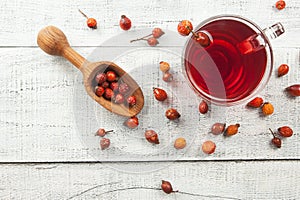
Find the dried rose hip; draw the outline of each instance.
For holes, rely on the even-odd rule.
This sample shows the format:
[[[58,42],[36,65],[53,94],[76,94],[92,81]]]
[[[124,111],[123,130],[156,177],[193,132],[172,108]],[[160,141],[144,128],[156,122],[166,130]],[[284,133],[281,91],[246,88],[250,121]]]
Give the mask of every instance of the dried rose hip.
[[[225,131],[225,136],[230,136],[234,135],[238,133],[238,130],[240,126],[240,124],[237,124],[233,125],[229,125]]]
[[[120,104],[124,103],[125,99],[123,95],[119,93],[114,96],[114,101],[116,104]]]
[[[170,64],[168,62],[162,61],[158,64],[160,64],[160,70],[164,73],[168,72],[170,69]]]
[[[121,15],[121,18],[119,23],[120,27],[124,30],[129,30],[131,27],[131,20],[127,17],[125,15]]]
[[[87,26],[90,28],[96,29],[97,27],[97,23],[96,19],[87,17],[86,13],[85,15],[80,9],[79,11],[87,20]]]
[[[278,70],[278,77],[280,77],[286,75],[289,71],[289,66],[285,64],[283,64],[279,66],[277,72]]]
[[[130,106],[134,106],[136,103],[136,97],[132,95],[128,97],[127,100],[127,104]]]
[[[173,189],[171,183],[168,181],[166,181],[162,180],[161,189],[167,194],[169,194],[173,192],[179,192],[177,191],[173,191]]]
[[[155,144],[159,144],[158,134],[153,130],[146,130],[145,133],[145,137],[148,142]]]
[[[281,0],[277,1],[275,5],[278,10],[281,10],[285,8],[286,4],[284,0]]]
[[[184,138],[180,137],[181,138],[177,138],[174,143],[174,147],[177,149],[183,149],[186,145],[186,140]]]
[[[119,83],[117,82],[114,82],[110,83],[110,88],[115,92],[117,92],[119,88]]]
[[[272,104],[268,102],[267,102],[263,104],[262,108],[262,112],[265,116],[273,114],[274,110],[274,108]]]
[[[168,97],[166,92],[165,91],[165,90],[158,88],[153,88],[153,92],[155,99],[159,101],[163,101],[167,99],[167,97]]]
[[[211,43],[211,41],[209,37],[205,32],[201,32],[195,33],[193,30],[193,26],[191,22],[187,20],[183,20],[178,24],[177,29],[178,33],[182,35],[183,36],[187,36],[191,33],[193,34],[192,39],[193,39],[199,44],[203,47],[208,47]]]
[[[97,136],[104,137],[107,133],[112,132],[114,131],[112,130],[106,131],[105,129],[101,128],[97,130],[96,135]]]
[[[250,107],[257,108],[261,107],[263,103],[263,99],[260,97],[255,97],[254,99],[247,103],[247,106]]]
[[[99,97],[100,97],[104,94],[105,90],[104,88],[100,86],[96,86],[95,90],[95,94]]]
[[[162,77],[163,81],[167,82],[171,82],[173,80],[173,76],[170,72],[166,72],[165,74],[164,72],[163,79]]]
[[[211,128],[211,133],[215,134],[213,135],[218,135],[223,133],[225,130],[226,124],[224,123],[215,123]]]
[[[106,73],[107,81],[111,82],[116,81],[117,77],[116,73],[113,71],[107,71]]]
[[[152,35],[154,38],[158,38],[162,36],[164,33],[161,28],[154,28],[152,31]]]
[[[216,144],[212,141],[208,140],[209,141],[205,141],[202,145],[202,151],[207,154],[211,154],[214,153],[216,148]]]
[[[97,86],[95,86],[95,94],[99,97],[103,96],[106,99],[116,104],[123,104],[126,106],[134,106],[137,102],[136,97],[132,95],[129,95],[130,89],[128,85],[122,81],[118,82],[119,78],[118,74],[115,71],[109,70],[105,73],[101,72],[96,74],[94,78],[93,83],[94,85],[97,84]]]
[[[151,46],[155,46],[160,43],[158,41],[156,38],[152,37],[150,38],[148,38],[147,41],[148,45]]]
[[[101,87],[106,88],[108,88],[110,84],[106,81],[102,83],[101,86]]]
[[[165,116],[170,120],[175,120],[179,118],[180,118],[181,115],[179,114],[177,110],[173,108],[169,108],[165,113]]]
[[[147,41],[148,45],[151,46],[155,46],[159,43],[157,39],[157,38],[161,37],[164,33],[160,28],[154,28],[152,31],[152,33],[141,38],[135,39],[130,41],[131,43],[134,42],[142,40]]]
[[[208,105],[206,101],[202,100],[199,105],[199,112],[202,114],[206,114],[208,111]]]
[[[106,138],[102,138],[100,141],[100,144],[101,150],[107,149],[110,145],[110,139]]]
[[[296,85],[292,85],[286,88],[286,90],[288,93],[290,95],[295,97],[300,96],[300,84],[294,84]]]
[[[124,125],[132,129],[137,127],[139,125],[139,121],[137,117],[135,116],[133,117],[132,117],[128,119],[124,122]]]
[[[110,100],[114,97],[114,93],[110,88],[106,88],[104,93],[104,97],[109,100]]]
[[[129,92],[130,88],[129,87],[126,83],[123,83],[119,84],[119,92],[124,95]]]
[[[95,80],[98,85],[102,85],[101,84],[106,81],[106,74],[104,73],[100,73],[96,75]]]
[[[283,126],[278,128],[278,132],[281,136],[286,137],[291,137],[293,134],[293,130],[288,126]]]
[[[191,22],[188,20],[183,20],[178,24],[177,29],[178,33],[182,35],[183,36],[188,36],[191,32],[193,30],[193,26]]]
[[[276,137],[273,131],[269,128],[269,129],[273,136],[273,140],[272,138],[271,143],[277,147],[277,148],[281,148],[281,146],[282,142],[280,138]]]
[[[206,47],[210,45],[211,41],[209,37],[206,33],[202,32],[198,32],[197,34],[196,32],[196,36],[194,33],[193,38],[196,42],[198,42],[202,47]]]

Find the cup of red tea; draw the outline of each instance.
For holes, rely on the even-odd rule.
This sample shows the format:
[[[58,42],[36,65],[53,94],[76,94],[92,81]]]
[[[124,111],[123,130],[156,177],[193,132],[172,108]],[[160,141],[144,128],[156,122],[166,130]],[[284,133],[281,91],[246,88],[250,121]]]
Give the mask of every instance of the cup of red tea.
[[[193,30],[197,33],[202,31],[208,35],[211,41],[210,45],[206,47],[201,46],[197,41],[190,37],[185,45],[183,55],[183,61],[184,71],[190,85],[201,97],[215,104],[228,106],[239,104],[248,100],[259,93],[266,85],[271,75],[273,64],[273,54],[269,39],[273,39],[284,33],[284,28],[279,22],[265,29],[261,29],[256,24],[249,20],[239,16],[227,16],[223,15],[210,18],[204,21]]]

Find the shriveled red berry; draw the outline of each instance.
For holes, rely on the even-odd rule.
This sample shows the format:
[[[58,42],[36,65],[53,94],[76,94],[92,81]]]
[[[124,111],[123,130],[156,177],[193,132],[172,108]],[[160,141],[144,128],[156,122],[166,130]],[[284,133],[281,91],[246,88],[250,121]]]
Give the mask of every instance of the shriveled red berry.
[[[181,116],[177,110],[173,108],[170,108],[166,110],[165,115],[169,120],[175,120],[179,118],[181,117],[179,116]]]
[[[208,111],[208,105],[206,101],[202,100],[199,105],[199,112],[202,114],[206,114]]]
[[[97,136],[104,137],[107,133],[112,132],[114,131],[112,130],[106,131],[105,129],[101,128],[97,130],[96,135]]]
[[[293,134],[293,130],[288,126],[283,126],[278,128],[278,132],[281,136],[286,137],[291,137]]]
[[[233,125],[229,125],[225,131],[225,136],[230,136],[234,135],[238,133],[238,130],[240,126],[240,124],[237,124]]]
[[[278,148],[282,148],[281,147],[282,142],[280,138],[276,137],[273,131],[269,128],[269,129],[273,136],[273,139],[271,141],[272,144]]]
[[[121,15],[121,18],[119,23],[120,27],[124,30],[129,30],[131,27],[131,20],[127,17],[125,15]]]
[[[168,72],[170,69],[170,64],[168,62],[162,61],[158,64],[160,65],[160,70],[164,73]]]
[[[165,91],[165,90],[158,88],[153,88],[153,92],[155,99],[159,101],[163,101],[167,99],[167,97],[168,97],[166,92]]]
[[[86,21],[88,27],[91,28],[96,29],[97,27],[97,23],[96,19],[87,17],[86,13],[85,15],[80,9],[79,12],[87,19],[87,23]]]
[[[202,151],[207,154],[211,154],[214,153],[216,148],[216,144],[212,141],[208,140],[209,141],[205,141],[202,145]]]
[[[102,83],[101,86],[101,87],[106,88],[108,88],[110,84],[106,81]]]
[[[271,141],[273,145],[274,145],[278,148],[281,148],[282,142],[280,138],[276,137],[274,137]]]
[[[158,134],[153,130],[146,130],[145,133],[145,137],[148,142],[155,144],[159,144]]]
[[[100,86],[96,86],[95,90],[95,94],[99,97],[100,97],[104,94],[105,90],[104,88]]]
[[[126,83],[123,83],[119,84],[119,92],[124,95],[129,92],[130,88],[129,87]]]
[[[185,138],[181,137],[180,137],[176,139],[174,143],[174,147],[177,149],[181,149],[185,148],[186,144],[186,142]]]
[[[203,47],[206,47],[210,45],[211,41],[209,37],[206,33],[202,32],[197,32],[199,33],[195,33],[197,34],[193,36],[193,39]]]
[[[137,117],[135,116],[132,117],[128,119],[124,122],[124,125],[132,129],[135,128],[139,125],[139,121]]]
[[[277,72],[278,70],[278,77],[280,77],[286,75],[289,71],[289,66],[286,64],[281,64],[278,68]]]
[[[223,133],[225,130],[226,124],[224,123],[215,123],[211,128],[211,133],[215,134],[213,135],[218,135]]]
[[[286,4],[284,0],[281,0],[277,1],[275,5],[278,10],[281,10],[285,8]]]
[[[107,71],[106,73],[107,81],[112,82],[117,80],[117,76],[115,72],[113,71]]]
[[[87,26],[90,28],[96,29],[97,27],[97,23],[96,19],[92,18],[88,18],[87,21]]]
[[[147,42],[149,46],[155,46],[160,43],[158,41],[156,38],[152,37],[151,37],[147,39]]]
[[[173,191],[173,189],[171,183],[168,181],[166,181],[162,180],[161,189],[167,194],[169,194],[173,192],[179,192],[177,191]]]
[[[262,106],[263,102],[263,99],[260,97],[256,97],[249,102],[247,104],[248,107],[258,108]]]
[[[169,72],[167,72],[163,74],[163,79],[162,77],[163,81],[167,82],[171,82],[173,79],[173,75]]]
[[[111,100],[114,96],[114,92],[109,88],[105,88],[104,97],[109,100]]]
[[[117,104],[121,104],[124,103],[125,99],[123,95],[119,93],[117,94],[116,94],[114,98],[114,102]]]
[[[267,102],[263,104],[262,109],[262,113],[266,116],[273,114],[274,110],[274,108],[272,104],[268,102]]]
[[[290,95],[295,97],[300,96],[300,84],[294,84],[296,85],[292,85],[286,88],[286,90],[288,93]]]
[[[133,106],[136,105],[136,97],[133,95],[129,96],[127,99],[127,103],[129,106]]]
[[[96,75],[95,79],[96,83],[100,85],[104,82],[106,81],[106,74],[104,73],[100,73]]]
[[[119,87],[119,83],[117,82],[111,82],[110,84],[110,88],[115,92],[117,92]]]
[[[161,28],[154,28],[152,31],[152,35],[154,38],[158,38],[162,36],[164,33]]]
[[[106,138],[102,138],[100,141],[100,144],[101,150],[107,149],[110,145],[110,139]]]
[[[190,34],[193,29],[193,27],[192,23],[188,20],[183,20],[178,24],[177,29],[178,33],[184,36],[186,36]]]

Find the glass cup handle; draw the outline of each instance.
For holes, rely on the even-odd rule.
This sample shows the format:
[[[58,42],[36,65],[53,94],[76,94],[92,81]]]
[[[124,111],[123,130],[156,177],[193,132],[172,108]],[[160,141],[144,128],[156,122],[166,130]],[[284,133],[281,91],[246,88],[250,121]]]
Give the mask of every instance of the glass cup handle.
[[[237,45],[238,48],[242,54],[247,54],[255,52],[264,48],[265,48],[266,44],[266,42],[263,36],[259,33],[258,33],[249,37],[242,42]],[[284,28],[282,24],[278,22],[278,23],[275,24],[267,28],[263,29],[263,34],[268,37],[272,39],[274,39],[276,38],[285,32]]]

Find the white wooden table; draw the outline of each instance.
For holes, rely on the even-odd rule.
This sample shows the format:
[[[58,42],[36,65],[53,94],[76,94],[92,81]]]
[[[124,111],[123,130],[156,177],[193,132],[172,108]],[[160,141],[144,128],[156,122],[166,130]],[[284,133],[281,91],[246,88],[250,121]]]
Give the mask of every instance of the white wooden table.
[[[217,0],[213,1],[197,0],[136,1],[61,1],[57,0],[23,1],[1,0],[0,5],[0,140],[0,199],[194,199],[300,199],[300,193],[300,124],[300,98],[290,99],[282,91],[286,86],[300,82],[300,6],[298,0],[286,0],[287,8],[279,12],[274,6],[276,1]],[[149,88],[154,84],[166,87],[174,94],[174,98],[183,110],[190,105],[189,112],[196,109],[200,99],[194,98],[192,102],[184,102],[178,94],[181,90],[164,85],[157,78],[158,68],[144,68],[148,66],[157,66],[159,59],[164,59],[172,64],[177,80],[181,80],[180,56],[174,52],[181,51],[185,38],[175,36],[176,43],[167,34],[162,37],[159,45],[155,48],[147,47],[143,42],[132,44],[122,40],[123,36],[128,37],[139,35],[155,27],[159,27],[171,34],[175,33],[179,20],[188,19],[196,24],[209,17],[221,14],[236,14],[251,19],[263,28],[279,21],[285,26],[286,33],[272,42],[274,53],[274,69],[269,83],[260,95],[275,105],[275,112],[271,117],[261,118],[256,111],[245,109],[243,105],[226,108],[212,107],[210,114],[203,116],[193,112],[177,127],[160,120],[157,107],[153,108],[155,102],[147,100],[146,107],[140,116],[141,124],[137,130],[128,130],[119,124],[124,118],[117,117],[96,106],[80,86],[82,80],[76,68],[62,58],[52,57],[41,51],[36,44],[37,32],[46,25],[55,25],[64,31],[73,47],[84,56],[96,60],[112,57],[118,64],[135,74],[136,70],[143,69],[146,78],[153,81],[144,82],[136,77],[150,100]],[[217,119],[229,123],[241,123],[240,133],[230,138],[208,134],[209,128]],[[282,149],[274,149],[269,143],[272,137],[268,131],[269,127],[275,129],[283,124],[293,127],[295,134],[290,138],[283,140]],[[115,134],[111,134],[112,147],[104,151],[99,150],[99,138],[93,136],[93,132],[101,126],[117,130]],[[161,135],[162,145],[154,148],[142,139],[143,131],[153,126],[165,133]],[[215,154],[207,156],[200,152],[201,143],[207,139],[215,140],[217,147]],[[98,20],[98,30],[91,30],[85,26],[85,20],[78,11],[79,8]],[[189,149],[177,152],[171,146],[177,136],[187,137]],[[179,192],[168,196],[159,190],[162,179],[170,181]],[[123,13],[132,20],[133,26],[129,32],[124,32],[119,28],[118,21]],[[286,62],[291,68],[289,75],[278,79],[275,73],[277,66]],[[117,53],[110,56],[108,52]],[[133,65],[137,68],[129,69]]]

